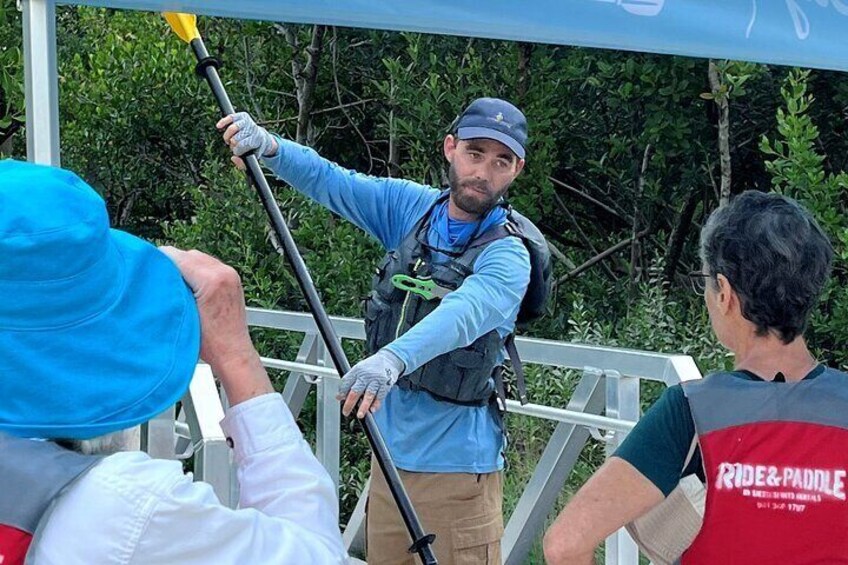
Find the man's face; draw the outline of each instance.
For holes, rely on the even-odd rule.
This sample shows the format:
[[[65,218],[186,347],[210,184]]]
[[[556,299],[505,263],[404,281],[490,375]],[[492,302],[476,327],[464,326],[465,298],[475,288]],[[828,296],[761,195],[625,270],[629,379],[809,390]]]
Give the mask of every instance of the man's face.
[[[474,216],[482,216],[494,207],[523,168],[524,160],[519,158],[508,148],[498,141],[485,139],[458,140],[449,134],[444,141],[445,155],[450,164],[449,173],[449,181],[452,201],[461,211]]]

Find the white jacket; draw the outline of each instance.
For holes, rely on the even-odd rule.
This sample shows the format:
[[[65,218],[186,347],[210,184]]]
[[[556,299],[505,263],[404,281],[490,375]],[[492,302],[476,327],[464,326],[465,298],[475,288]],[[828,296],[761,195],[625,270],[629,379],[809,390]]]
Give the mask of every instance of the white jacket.
[[[232,440],[240,488],[239,510],[223,507],[209,485],[191,480],[178,461],[156,460],[140,452],[117,453],[102,460],[57,500],[51,515],[36,536],[28,556],[35,565],[122,565],[335,564],[348,562],[338,527],[338,509],[335,487],[306,442],[279,394],[267,394],[231,407],[221,425],[225,433]]]

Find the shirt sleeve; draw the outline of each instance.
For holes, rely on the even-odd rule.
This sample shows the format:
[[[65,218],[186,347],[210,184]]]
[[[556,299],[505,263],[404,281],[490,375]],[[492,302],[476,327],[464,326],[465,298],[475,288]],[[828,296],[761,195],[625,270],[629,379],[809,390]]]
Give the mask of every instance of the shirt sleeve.
[[[419,218],[428,210],[439,194],[438,190],[408,180],[378,177],[374,177],[343,168],[319,155],[312,149],[278,137],[279,150],[274,156],[264,158],[263,162],[281,179],[303,194],[353,223],[376,239],[387,249],[395,249]]]
[[[234,510],[220,504],[208,485],[184,480],[177,482],[170,491],[170,496],[159,501],[141,536],[137,554],[141,563],[347,563],[347,558],[339,530],[335,487],[303,438],[280,394],[267,394],[239,404],[229,410],[221,426],[232,442],[240,490],[240,509]]]
[[[412,372],[427,362],[444,353],[469,345],[481,336],[497,328],[504,337],[514,328],[514,321],[530,279],[530,266],[529,253],[520,240],[514,237],[507,237],[489,245],[480,255],[474,265],[474,272],[464,280],[460,287],[446,296],[435,310],[408,331],[385,347],[405,362],[406,373]]]
[[[613,455],[627,461],[667,496],[676,488],[683,473],[683,466],[690,448],[695,431],[690,409],[681,386],[676,385],[666,389],[660,398],[642,417]],[[701,468],[699,456],[693,458],[686,470]]]

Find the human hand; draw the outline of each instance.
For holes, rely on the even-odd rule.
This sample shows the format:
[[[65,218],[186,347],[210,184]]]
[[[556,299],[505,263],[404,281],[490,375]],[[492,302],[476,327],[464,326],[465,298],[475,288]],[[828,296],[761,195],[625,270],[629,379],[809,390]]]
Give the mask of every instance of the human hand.
[[[244,296],[239,276],[235,270],[213,257],[196,250],[185,251],[168,246],[158,248],[173,261],[194,293],[201,321],[201,358],[208,363],[226,391],[230,404],[234,405],[259,395],[274,391],[251,340],[247,326]]]
[[[272,135],[264,128],[256,124],[252,117],[247,112],[239,112],[224,117],[216,123],[216,127],[220,130],[224,130],[223,139],[230,147],[234,155],[231,159],[239,169],[244,169],[244,164],[241,156],[251,151],[256,150],[257,155],[263,157],[273,156],[278,151],[278,144]]]
[[[369,412],[377,411],[388,392],[402,374],[405,368],[403,363],[395,354],[383,348],[375,354],[357,363],[342,379],[340,389],[337,400],[345,400],[342,411],[346,417],[350,414],[360,396],[364,396],[358,410],[357,417],[361,419]]]

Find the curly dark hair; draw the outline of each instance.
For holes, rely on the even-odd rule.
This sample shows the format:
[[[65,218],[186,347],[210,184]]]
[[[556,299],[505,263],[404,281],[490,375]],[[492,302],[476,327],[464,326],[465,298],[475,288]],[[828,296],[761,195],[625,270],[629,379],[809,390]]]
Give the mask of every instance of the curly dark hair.
[[[740,298],[742,315],[756,326],[757,335],[764,336],[773,331],[784,343],[789,343],[804,332],[812,309],[816,304],[830,274],[833,251],[830,241],[810,213],[793,199],[777,194],[750,190],[742,193],[712,213],[701,232],[700,249],[701,260],[713,286],[718,274],[724,275]]]

